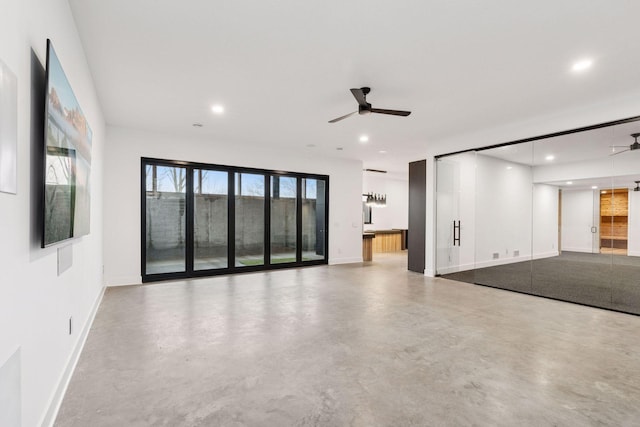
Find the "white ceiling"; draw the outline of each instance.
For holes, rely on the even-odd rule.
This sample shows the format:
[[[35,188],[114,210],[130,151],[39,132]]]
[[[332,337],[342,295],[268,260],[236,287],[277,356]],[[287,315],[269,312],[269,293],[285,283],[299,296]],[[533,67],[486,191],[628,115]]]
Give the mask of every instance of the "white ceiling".
[[[625,158],[615,156],[626,156],[622,151],[628,149],[635,140],[630,134],[640,133],[640,121],[627,123],[559,136],[551,138],[547,138],[525,143],[510,145],[479,151],[481,154],[521,164],[536,166],[582,162],[606,158],[613,162]],[[546,160],[549,155],[553,156],[553,160]],[[629,154],[635,155],[638,151]]]
[[[237,146],[260,144],[317,154],[363,159],[365,167],[395,171],[405,170],[407,161],[424,158],[428,145],[458,135],[589,105],[637,91],[640,61],[637,49],[640,2],[632,0],[587,1],[581,0],[542,0],[525,2],[509,0],[463,1],[404,0],[392,2],[379,0],[326,0],[321,2],[293,0],[242,1],[184,0],[69,0],[78,27],[108,124],[189,135],[199,134]],[[408,118],[377,115],[356,116],[332,125],[326,121],[357,109],[349,87],[371,86],[373,92],[367,97],[374,107],[413,110]],[[570,71],[572,62],[587,56],[595,60],[593,69],[579,76]],[[210,105],[223,103],[227,112],[221,116],[211,115]],[[357,141],[360,134],[369,134],[370,142],[364,146]],[[194,121],[202,123],[204,128],[192,128]]]
[[[529,166],[555,169],[576,172],[575,165],[584,165],[579,169],[581,175],[591,175],[590,177],[577,179],[571,176],[567,179],[542,182],[561,187],[566,190],[579,190],[590,189],[594,186],[601,190],[615,188],[635,188],[635,181],[640,180],[640,150],[629,151],[630,146],[636,140],[630,134],[640,133],[640,120],[611,126],[518,144],[477,151],[480,155],[498,158],[506,161]],[[636,170],[636,174],[620,173],[628,170]],[[553,156],[552,160],[547,158]]]

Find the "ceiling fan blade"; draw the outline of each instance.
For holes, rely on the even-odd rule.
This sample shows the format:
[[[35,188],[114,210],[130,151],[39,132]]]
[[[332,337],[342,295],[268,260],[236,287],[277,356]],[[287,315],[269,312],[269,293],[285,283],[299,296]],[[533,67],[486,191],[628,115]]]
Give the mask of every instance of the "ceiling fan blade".
[[[631,150],[628,148],[625,150],[623,150],[609,155],[609,156],[613,156],[626,152]]]
[[[334,119],[329,121],[329,123],[334,123],[340,121],[349,117],[357,113],[359,111],[355,111],[355,112],[350,113],[340,117]]]
[[[377,113],[384,114],[402,116],[408,116],[412,113],[409,111],[394,110],[382,109],[372,108],[370,111],[373,113]]]
[[[608,147],[615,148],[630,147],[627,145],[611,145]]]
[[[364,107],[368,107],[368,103],[367,103],[364,91],[360,88],[353,88],[351,89],[350,89],[353,95],[357,101],[359,105]]]

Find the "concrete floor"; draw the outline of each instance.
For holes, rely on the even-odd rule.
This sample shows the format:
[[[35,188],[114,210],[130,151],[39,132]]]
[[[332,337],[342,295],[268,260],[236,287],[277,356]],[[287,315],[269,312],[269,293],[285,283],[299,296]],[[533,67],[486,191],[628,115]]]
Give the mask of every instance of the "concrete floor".
[[[640,425],[640,317],[442,279],[432,279],[407,271],[405,254],[374,255],[374,263],[316,267],[107,289],[55,425],[60,426],[460,426]]]

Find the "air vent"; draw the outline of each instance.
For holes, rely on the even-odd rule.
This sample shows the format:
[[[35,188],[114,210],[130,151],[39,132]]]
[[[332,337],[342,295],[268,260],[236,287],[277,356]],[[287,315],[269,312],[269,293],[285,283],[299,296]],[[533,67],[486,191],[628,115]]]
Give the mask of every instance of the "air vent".
[[[498,259],[499,257],[499,253],[493,253],[493,259]]]
[[[366,168],[368,169],[364,169],[362,170],[366,172],[383,173],[387,173],[387,171],[383,170],[374,169],[370,169]]]

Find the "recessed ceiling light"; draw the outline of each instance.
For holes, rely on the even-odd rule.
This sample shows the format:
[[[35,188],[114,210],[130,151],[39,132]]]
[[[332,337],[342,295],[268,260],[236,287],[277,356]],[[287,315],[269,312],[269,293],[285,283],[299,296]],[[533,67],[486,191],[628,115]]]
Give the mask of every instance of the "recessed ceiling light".
[[[572,71],[577,72],[581,72],[585,71],[590,68],[593,64],[593,60],[589,59],[584,59],[574,63],[572,67]]]
[[[598,189],[598,186],[592,186],[591,188],[595,190],[596,189]]]
[[[369,137],[367,135],[363,135],[359,137],[359,140],[361,143],[365,143],[369,141]]]
[[[192,124],[193,127],[199,127],[199,128],[203,127],[203,124],[201,123],[196,123],[198,122]]]
[[[571,181],[567,181],[566,183],[567,185],[571,185],[574,183]]]
[[[217,104],[211,107],[212,112],[216,114],[221,114],[225,112],[224,106]]]
[[[507,166],[506,169],[508,170],[510,170],[514,167],[510,166]]]
[[[336,150],[341,151],[343,151],[343,147],[337,147]]]
[[[379,153],[381,154],[385,154],[388,152],[385,150],[380,150]]]
[[[307,144],[306,146],[310,148],[316,147],[316,145],[314,144]]]
[[[547,155],[545,158],[545,160],[550,161],[554,160],[555,158],[555,156],[553,155]]]

